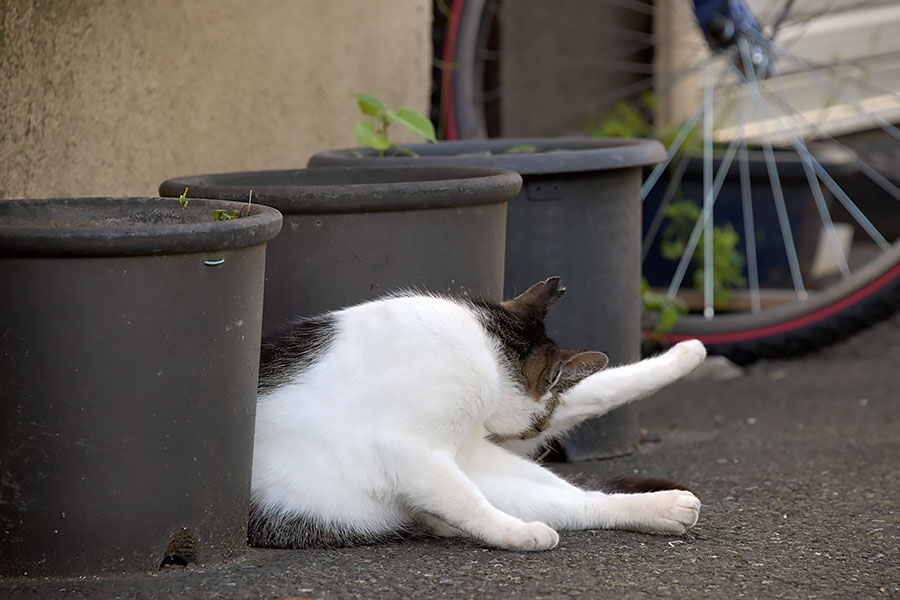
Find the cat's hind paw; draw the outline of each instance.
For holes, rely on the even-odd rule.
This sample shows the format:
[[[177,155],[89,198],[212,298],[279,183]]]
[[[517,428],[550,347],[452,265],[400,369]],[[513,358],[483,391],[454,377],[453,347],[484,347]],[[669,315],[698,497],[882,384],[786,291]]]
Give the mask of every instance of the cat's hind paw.
[[[667,490],[648,494],[648,498],[653,496],[654,509],[652,518],[640,526],[639,530],[650,533],[677,535],[685,532],[697,523],[701,504],[699,499],[692,493],[684,490]]]
[[[559,543],[559,535],[555,530],[543,523],[535,521],[515,526],[507,529],[497,542],[496,545],[503,549],[517,551],[539,551],[552,549]]]

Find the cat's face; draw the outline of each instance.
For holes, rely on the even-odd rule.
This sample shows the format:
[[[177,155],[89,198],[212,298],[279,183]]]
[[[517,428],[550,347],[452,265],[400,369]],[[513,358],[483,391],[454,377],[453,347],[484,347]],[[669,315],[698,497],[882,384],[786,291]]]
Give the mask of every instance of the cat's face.
[[[529,439],[538,435],[547,428],[563,393],[586,377],[603,369],[608,363],[608,356],[603,352],[563,350],[552,343],[536,349],[526,358],[524,372],[527,395],[534,403],[523,408],[530,413],[528,427],[511,437],[522,439]]]
[[[494,436],[503,439],[528,439],[538,435],[547,428],[562,393],[586,377],[604,368],[608,363],[608,356],[602,352],[565,350],[560,348],[545,334],[544,321],[550,308],[565,292],[557,276],[535,284],[519,296],[500,305],[506,315],[497,319],[505,321],[501,337],[519,351],[515,363],[519,382],[526,393],[487,421],[486,425]]]

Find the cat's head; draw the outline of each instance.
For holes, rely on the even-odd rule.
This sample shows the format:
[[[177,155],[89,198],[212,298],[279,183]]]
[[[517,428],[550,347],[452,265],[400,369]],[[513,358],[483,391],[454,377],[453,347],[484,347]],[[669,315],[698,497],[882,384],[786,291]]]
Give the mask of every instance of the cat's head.
[[[516,318],[521,325],[517,329],[519,347],[526,350],[522,354],[522,374],[526,377],[528,393],[537,399],[543,398],[548,391],[562,391],[583,378],[606,367],[608,363],[608,356],[604,352],[560,349],[546,334],[544,323],[551,307],[564,295],[566,288],[561,286],[559,277],[552,277],[536,283],[514,299],[501,302],[501,307]]]
[[[508,436],[526,439],[539,435],[548,425],[561,394],[585,378],[607,367],[609,357],[603,352],[562,349],[546,335],[544,323],[551,307],[567,291],[560,284],[560,277],[552,277],[533,285],[517,297],[499,304],[504,314],[495,314],[493,332],[497,334],[505,348],[518,380],[532,404],[520,408],[529,414],[526,428]]]

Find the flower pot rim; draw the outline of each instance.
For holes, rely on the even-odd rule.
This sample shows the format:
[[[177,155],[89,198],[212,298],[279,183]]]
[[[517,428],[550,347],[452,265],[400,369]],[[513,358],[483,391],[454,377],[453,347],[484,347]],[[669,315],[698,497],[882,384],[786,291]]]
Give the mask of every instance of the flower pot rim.
[[[317,168],[342,164],[354,164],[348,161],[358,160],[360,165],[377,165],[387,160],[397,164],[415,165],[417,160],[421,164],[472,165],[509,169],[524,175],[537,175],[617,169],[652,165],[666,159],[665,147],[657,140],[638,138],[620,138],[580,136],[493,138],[489,139],[440,141],[436,143],[413,144],[406,147],[421,156],[415,158],[404,155],[381,157],[371,148],[353,148],[334,150],[318,153],[311,158],[308,165]],[[537,152],[501,153],[515,146],[535,146]]]
[[[0,257],[72,257],[156,255],[183,254],[241,248],[261,244],[275,237],[281,229],[282,216],[275,208],[251,203],[248,216],[215,222],[209,212],[214,209],[247,211],[247,203],[189,197],[187,207],[183,210],[176,198],[146,197],[57,197],[50,198],[0,200]]]
[[[518,193],[522,184],[521,176],[512,170],[463,166],[437,166],[417,165],[374,166],[370,165],[330,167],[326,168],[271,170],[216,173],[173,178],[164,182],[159,187],[160,195],[175,195],[187,187],[202,196],[229,199],[245,198],[252,188],[255,201],[276,208],[284,214],[336,214],[457,208],[506,202]]]

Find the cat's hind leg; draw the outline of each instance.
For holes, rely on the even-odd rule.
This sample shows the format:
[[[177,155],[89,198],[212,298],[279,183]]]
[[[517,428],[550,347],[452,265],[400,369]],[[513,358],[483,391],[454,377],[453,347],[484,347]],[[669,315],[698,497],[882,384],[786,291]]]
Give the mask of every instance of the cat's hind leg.
[[[682,534],[697,523],[701,504],[699,499],[690,491],[679,489],[639,493],[623,493],[609,494],[602,492],[589,492],[593,499],[593,505],[598,514],[603,517],[597,522],[599,527],[610,529],[620,529],[647,533],[670,534]]]
[[[555,530],[544,523],[537,521],[527,522],[504,512],[491,504],[475,484],[459,467],[450,451],[436,450],[428,447],[423,443],[398,443],[394,441],[381,449],[394,455],[386,464],[404,465],[394,476],[400,495],[414,514],[424,514],[432,517],[419,520],[427,522],[436,517],[450,525],[438,531],[446,535],[458,530],[489,545],[510,550],[524,551],[547,550],[557,545],[559,538]]]
[[[527,521],[541,521],[556,529],[574,530],[595,527],[589,508],[593,500],[589,492],[580,489],[543,467],[494,444],[485,440],[479,440],[464,451],[459,457],[460,466],[481,491],[492,505],[507,513]]]
[[[539,520],[557,529],[574,530],[593,528],[633,530],[650,533],[679,534],[694,526],[699,516],[700,501],[690,491],[679,489],[666,489],[642,493],[610,493],[583,490],[567,482],[547,469],[485,441],[461,458],[461,466],[492,504],[505,512],[525,520]],[[675,485],[659,480],[647,480],[655,486],[666,487]],[[618,482],[619,487],[627,487]]]

